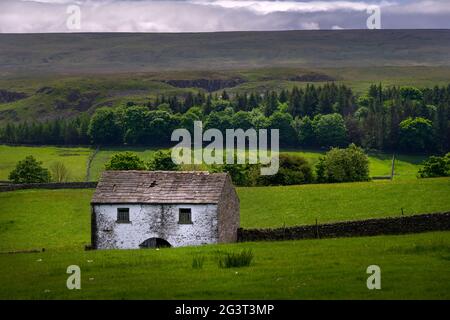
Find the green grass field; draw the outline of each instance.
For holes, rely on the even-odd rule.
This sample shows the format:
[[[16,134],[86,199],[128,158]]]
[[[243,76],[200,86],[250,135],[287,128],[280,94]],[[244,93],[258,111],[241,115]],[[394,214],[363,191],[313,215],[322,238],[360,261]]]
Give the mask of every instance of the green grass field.
[[[0,254],[0,299],[7,299],[450,299],[450,231],[402,236],[392,236],[275,242],[245,243],[155,250],[59,251],[30,254]],[[244,248],[253,250],[254,258],[250,267],[223,269],[218,267],[216,259],[221,252],[238,252]],[[381,290],[368,290],[366,286],[367,267],[374,264],[381,267]],[[66,285],[67,275],[66,270],[69,265],[78,265],[81,269],[81,290],[67,290]],[[193,269],[191,265],[194,254],[206,257],[203,269]]]
[[[376,182],[312,185],[281,187],[269,187],[237,188],[241,204],[241,226],[247,228],[291,226],[295,225],[314,224],[317,217],[319,223],[376,218],[401,215],[401,207],[406,215],[450,211],[450,179],[445,178],[408,181]],[[81,249],[86,244],[90,244],[90,201],[93,192],[92,188],[77,190],[28,190],[0,193],[0,203],[2,203],[2,211],[0,215],[0,252],[46,248],[47,249]]]
[[[10,146],[0,145],[0,180],[8,180],[8,176],[11,170],[13,170],[17,162],[24,159],[27,155],[32,155],[39,161],[43,161],[43,166],[48,168],[53,162],[59,161],[63,162],[70,171],[70,181],[84,181],[86,176],[86,171],[88,159],[92,151],[90,148],[85,148],[79,147],[75,148],[46,146],[42,147],[32,147]]]
[[[304,185],[300,186],[264,187],[238,188],[238,192],[241,202],[241,226],[246,227],[259,227],[290,226],[302,224],[314,224],[316,219],[321,223],[372,218],[379,218],[389,216],[400,216],[402,207],[405,215],[430,212],[450,211],[450,179],[446,178],[433,179],[367,182],[359,183],[331,184]]]
[[[95,151],[89,148],[51,147],[53,146],[31,147],[21,147],[0,145],[0,180],[7,180],[9,173],[13,169],[17,162],[23,159],[28,155],[32,155],[40,161],[42,161],[45,167],[49,167],[53,161],[62,161],[68,167],[71,173],[70,181],[84,181],[86,177],[87,166],[89,155]],[[156,149],[143,147],[105,147],[100,149],[93,159],[90,170],[89,181],[97,181],[104,168],[105,163],[109,161],[113,154],[121,152],[130,151],[135,153],[146,162],[150,160]],[[423,156],[396,155],[396,160],[395,179],[415,179],[421,163],[427,157]],[[370,168],[370,176],[386,176],[391,174],[391,163],[392,155],[384,153],[369,154]],[[313,166],[324,152],[315,150],[307,150],[303,151],[293,150],[284,150],[283,153],[293,154],[305,157]]]
[[[70,189],[66,190],[30,190],[14,192],[0,193],[0,197],[3,208],[0,218],[0,235],[3,244],[0,245],[0,251],[22,250],[42,248],[51,249],[82,249],[85,244],[89,243],[90,223],[90,208],[89,204],[93,193],[92,189]]]
[[[226,299],[450,299],[450,232],[437,232],[411,235],[276,242],[244,243],[154,250],[125,250],[83,251],[84,245],[90,243],[90,211],[89,204],[93,190],[28,190],[0,193],[1,212],[0,219],[0,299]],[[404,206],[406,214],[450,210],[450,178],[437,179],[280,187],[238,188],[241,205],[241,221],[243,227],[273,227],[287,225],[312,223],[317,217],[321,223],[330,221],[349,220],[400,215],[399,207]],[[243,249],[252,249],[255,257],[250,267],[226,269],[218,268],[217,256],[225,252],[238,252]],[[366,268],[373,264],[380,265],[382,272],[382,290],[372,292],[366,288]],[[66,287],[66,267],[74,264],[80,266],[82,271],[82,291],[69,291]],[[205,256],[205,263],[202,269],[192,269],[193,256]],[[43,248],[46,252],[9,254],[5,252]]]
[[[396,155],[395,162],[395,166],[394,179],[415,179],[421,164],[427,157],[419,155]],[[371,153],[369,156],[369,169],[371,177],[382,176],[391,176],[392,154],[382,153]],[[286,153],[301,156],[309,160],[313,165],[318,161],[319,157],[325,153],[317,150],[310,151],[285,151]]]
[[[141,147],[120,147],[118,148],[103,148],[98,152],[93,161],[91,167],[91,180],[97,180],[104,169],[104,164],[109,161],[113,154],[120,152],[129,151],[136,153],[139,157],[145,161],[149,161],[156,149]],[[396,168],[395,170],[394,179],[415,179],[421,163],[426,159],[426,156],[414,155],[397,155],[395,163]],[[369,154],[369,168],[371,176],[388,176],[391,174],[392,154],[381,153]],[[324,155],[324,152],[315,150],[307,150],[303,151],[291,150],[282,150],[282,153],[292,154],[304,157],[313,165],[317,162],[320,156]]]

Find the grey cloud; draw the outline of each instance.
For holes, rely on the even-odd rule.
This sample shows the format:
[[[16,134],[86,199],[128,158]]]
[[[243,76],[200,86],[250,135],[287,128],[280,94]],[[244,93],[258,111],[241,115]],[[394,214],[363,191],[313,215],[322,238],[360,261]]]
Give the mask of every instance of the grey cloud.
[[[328,1],[263,1],[219,0],[202,1],[196,0],[174,1],[126,0],[1,0],[0,5],[0,32],[70,32],[65,23],[68,17],[66,10],[69,4],[78,3],[81,9],[81,30],[74,30],[78,32],[201,32],[251,30],[331,29],[365,28],[368,15],[364,10],[369,4],[380,4],[382,9],[382,28],[450,28],[448,16],[450,11],[450,3],[446,1],[431,0],[351,1],[336,0]]]

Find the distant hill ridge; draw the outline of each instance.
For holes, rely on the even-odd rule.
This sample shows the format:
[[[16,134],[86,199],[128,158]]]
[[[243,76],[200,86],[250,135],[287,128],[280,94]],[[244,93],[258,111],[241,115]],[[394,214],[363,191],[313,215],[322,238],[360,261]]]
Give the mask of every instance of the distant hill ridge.
[[[312,31],[234,32],[207,33],[93,33],[63,34],[0,34],[0,76],[9,76],[17,74],[48,73],[62,73],[66,74],[87,73],[141,72],[171,70],[215,70],[268,67],[352,67],[389,66],[450,66],[450,30],[353,30],[323,31]]]

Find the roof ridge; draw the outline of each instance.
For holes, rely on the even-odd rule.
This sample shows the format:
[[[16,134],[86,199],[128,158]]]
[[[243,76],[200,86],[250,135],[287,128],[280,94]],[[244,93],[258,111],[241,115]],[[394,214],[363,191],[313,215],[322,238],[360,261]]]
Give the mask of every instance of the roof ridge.
[[[213,173],[206,171],[152,171],[130,170],[121,170],[115,171],[112,170],[104,172],[101,177],[91,203],[188,203],[219,203],[224,186],[230,180],[226,178],[228,174],[223,172]]]
[[[219,175],[223,174],[226,175],[226,172],[210,172],[205,170],[201,171],[190,171],[186,170],[180,171],[158,170],[106,170],[103,172],[109,172],[107,173],[116,172],[124,173],[122,172],[145,173],[167,173],[176,174],[180,173],[187,174],[200,174],[215,175]]]

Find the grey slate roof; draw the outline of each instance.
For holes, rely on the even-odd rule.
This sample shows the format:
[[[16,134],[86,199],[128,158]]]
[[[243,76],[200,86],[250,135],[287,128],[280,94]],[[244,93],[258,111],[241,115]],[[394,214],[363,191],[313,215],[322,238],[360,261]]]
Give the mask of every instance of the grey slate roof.
[[[226,173],[215,173],[188,171],[104,171],[98,184],[91,203],[94,204],[120,204],[131,203],[154,204],[172,204],[181,203],[204,204],[214,204],[218,203],[225,183],[229,180]]]

